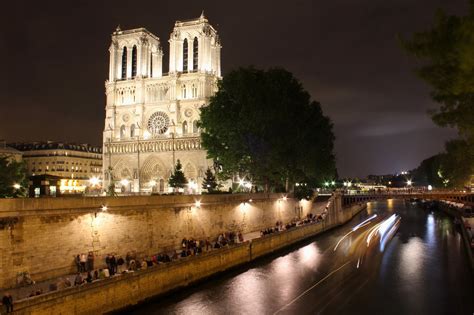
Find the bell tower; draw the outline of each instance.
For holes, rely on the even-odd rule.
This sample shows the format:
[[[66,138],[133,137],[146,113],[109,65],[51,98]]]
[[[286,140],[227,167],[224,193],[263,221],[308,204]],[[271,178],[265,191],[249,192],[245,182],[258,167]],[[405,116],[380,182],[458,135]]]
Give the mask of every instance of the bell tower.
[[[203,12],[199,18],[185,21],[176,21],[173,31],[170,36],[169,42],[170,46],[169,73],[175,73],[180,72],[184,73],[195,72],[205,72],[221,77],[220,55],[221,49],[220,40],[215,29],[209,23]]]
[[[134,79],[138,77],[147,78],[154,78],[162,76],[162,61],[163,53],[160,44],[159,38],[148,31],[144,28],[135,29],[123,31],[118,26],[116,30],[112,35],[112,42],[109,50],[110,54],[109,73],[109,82],[120,80]]]

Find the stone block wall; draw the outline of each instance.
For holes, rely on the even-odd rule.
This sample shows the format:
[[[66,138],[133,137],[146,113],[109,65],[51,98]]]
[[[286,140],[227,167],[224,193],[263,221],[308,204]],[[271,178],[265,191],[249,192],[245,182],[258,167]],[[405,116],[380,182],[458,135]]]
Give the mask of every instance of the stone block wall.
[[[277,220],[286,222],[315,210],[312,203],[289,198],[283,201],[281,194],[170,196],[147,196],[82,198],[9,199],[0,200],[0,289],[15,286],[17,272],[28,271],[34,280],[38,281],[70,273],[75,272],[74,255],[93,251],[96,256],[96,267],[103,266],[105,257],[109,253],[125,256],[127,252],[134,251],[140,256],[151,255],[164,250],[172,250],[178,248],[182,238],[213,239],[220,233],[231,230],[245,233],[260,230],[274,225]],[[107,211],[100,211],[103,205],[107,205]],[[195,206],[198,199],[201,203],[200,207]]]

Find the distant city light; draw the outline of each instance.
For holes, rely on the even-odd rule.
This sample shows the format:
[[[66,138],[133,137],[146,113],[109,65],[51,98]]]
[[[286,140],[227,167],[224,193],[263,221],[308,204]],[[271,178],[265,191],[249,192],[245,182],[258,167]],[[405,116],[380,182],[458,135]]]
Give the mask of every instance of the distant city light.
[[[410,186],[413,184],[412,180],[407,180],[407,185]]]
[[[109,209],[108,208],[106,205],[102,205],[101,207],[101,211],[104,212],[105,212]]]
[[[430,191],[433,189],[432,185],[428,185],[427,189]]]
[[[202,201],[198,200],[195,202],[195,207],[198,208],[202,207],[201,206],[201,202]]]
[[[14,185],[13,183],[13,188],[18,189],[22,188],[21,187],[21,185],[17,183],[15,183]]]
[[[122,179],[120,182],[122,186],[126,186],[130,184],[128,183],[130,183],[128,179]]]

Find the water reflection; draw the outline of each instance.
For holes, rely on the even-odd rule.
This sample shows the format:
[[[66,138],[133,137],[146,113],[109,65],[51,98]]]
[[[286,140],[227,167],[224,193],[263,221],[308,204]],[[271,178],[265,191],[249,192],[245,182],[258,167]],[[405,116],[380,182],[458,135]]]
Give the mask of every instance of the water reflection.
[[[228,286],[227,294],[229,295],[229,300],[236,304],[230,306],[240,310],[241,313],[248,314],[265,314],[265,297],[268,296],[267,289],[273,290],[273,288],[268,286],[265,280],[265,275],[261,269],[251,269],[234,278]]]
[[[299,261],[302,265],[308,268],[315,269],[316,269],[320,262],[322,257],[321,256],[321,251],[316,244],[317,243],[312,243],[302,248],[298,251]]]
[[[436,242],[435,235],[435,221],[434,217],[432,213],[431,213],[427,216],[426,227],[426,234],[425,236],[427,244],[431,247],[435,245],[435,240]]]
[[[385,202],[370,202],[367,211],[350,224],[317,237],[317,241],[300,248],[295,248],[279,257],[257,261],[251,269],[238,274],[230,274],[191,289],[194,293],[173,296],[156,302],[142,304],[131,313],[140,314],[271,314],[301,296],[285,311],[289,314],[314,314],[320,312],[331,314],[471,314],[474,309],[473,300],[474,289],[469,274],[469,269],[459,233],[453,226],[451,219],[441,212],[430,213],[413,205],[407,205],[398,199]],[[385,251],[374,250],[366,256],[361,268],[355,268],[360,252],[347,250],[352,244],[357,244],[357,236],[347,238],[335,252],[335,244],[353,227],[375,213],[386,218],[395,213],[401,216],[401,223],[394,237],[386,243]],[[340,271],[325,278],[345,261],[353,262]],[[360,229],[360,236],[366,230]]]
[[[420,284],[421,274],[425,258],[424,254],[425,246],[422,239],[417,237],[412,237],[408,242],[402,246],[400,254],[400,274],[404,281],[412,285]]]

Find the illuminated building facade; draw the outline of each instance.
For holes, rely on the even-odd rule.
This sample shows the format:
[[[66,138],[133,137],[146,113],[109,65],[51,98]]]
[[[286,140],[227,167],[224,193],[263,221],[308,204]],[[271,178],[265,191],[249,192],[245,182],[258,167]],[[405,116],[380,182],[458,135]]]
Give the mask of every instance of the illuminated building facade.
[[[197,124],[200,114],[200,109],[217,90],[217,81],[221,77],[220,56],[221,45],[216,31],[202,14],[199,18],[186,21],[177,21],[170,36],[169,73],[165,74],[162,69],[163,52],[159,38],[144,28],[125,30],[118,28],[112,35],[112,42],[109,50],[110,54],[109,79],[105,82],[106,96],[106,115],[103,136],[103,160],[105,185],[114,184],[116,190],[138,192],[167,192],[169,179],[177,159],[181,161],[185,175],[190,183],[189,188],[190,192],[198,192],[207,167],[212,165],[201,146],[200,131]]]
[[[76,144],[47,141],[48,142],[17,143],[8,144],[23,153],[23,159],[26,163],[29,176],[46,175],[50,175],[59,177],[61,182],[60,187],[61,193],[83,193],[90,184],[90,180],[98,178],[102,176],[102,148],[91,146],[87,144]]]

